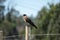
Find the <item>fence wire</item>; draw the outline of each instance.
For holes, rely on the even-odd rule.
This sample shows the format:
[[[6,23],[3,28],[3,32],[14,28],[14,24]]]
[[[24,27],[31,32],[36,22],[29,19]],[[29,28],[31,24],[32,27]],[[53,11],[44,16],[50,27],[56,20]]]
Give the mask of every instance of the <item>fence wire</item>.
[[[25,40],[25,35],[14,35],[12,36],[4,36],[0,38],[3,38],[5,40]],[[35,39],[36,36],[40,37],[44,36],[42,37],[46,37],[50,36],[48,37],[52,36],[56,37],[54,36],[60,36],[60,34],[32,34],[30,35],[29,36],[29,40],[31,40]]]

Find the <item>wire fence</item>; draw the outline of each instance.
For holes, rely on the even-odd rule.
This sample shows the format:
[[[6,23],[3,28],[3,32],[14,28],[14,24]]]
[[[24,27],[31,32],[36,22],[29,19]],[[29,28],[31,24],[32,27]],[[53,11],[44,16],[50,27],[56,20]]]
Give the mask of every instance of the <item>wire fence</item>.
[[[5,40],[25,40],[25,35],[13,35],[11,36],[4,36],[0,38],[3,38]],[[46,38],[46,37],[50,36],[48,37],[52,36],[56,37],[56,36],[60,36],[60,34],[33,34],[29,35],[29,40],[31,40],[35,39],[36,35],[38,37],[42,37],[42,36]],[[60,38],[60,37],[59,37],[59,38]]]
[[[48,36],[60,36],[60,34],[33,34],[29,36],[45,36],[43,35]],[[8,37],[4,36],[4,38],[12,37],[21,36],[26,36],[24,35],[15,35],[11,36],[6,36]]]
[[[55,40],[59,39],[60,40],[60,34],[29,34],[29,40],[35,40],[40,39],[38,40],[42,39],[46,40],[43,38],[48,38],[52,39],[53,38],[58,38]],[[3,36],[3,31],[0,31],[0,40],[25,40],[25,34],[21,35],[17,35],[7,36]]]

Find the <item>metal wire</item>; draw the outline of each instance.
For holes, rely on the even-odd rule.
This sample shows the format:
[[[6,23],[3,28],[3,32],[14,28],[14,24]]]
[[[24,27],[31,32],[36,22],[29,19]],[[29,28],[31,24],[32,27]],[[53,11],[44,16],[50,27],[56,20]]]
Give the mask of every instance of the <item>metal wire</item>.
[[[32,34],[29,36],[60,36],[60,34]],[[17,36],[21,37],[19,36],[24,37],[26,36],[24,35],[15,35],[11,36],[4,36],[3,38],[15,37]]]

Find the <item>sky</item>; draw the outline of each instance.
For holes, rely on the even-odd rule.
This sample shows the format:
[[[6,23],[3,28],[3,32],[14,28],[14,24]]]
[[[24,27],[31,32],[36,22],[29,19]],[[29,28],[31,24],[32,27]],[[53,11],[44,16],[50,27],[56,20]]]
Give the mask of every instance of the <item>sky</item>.
[[[20,15],[27,14],[29,16],[36,17],[38,13],[39,9],[40,11],[43,6],[49,7],[48,6],[47,2],[48,3],[54,3],[55,4],[59,2],[60,0],[8,0],[8,2],[7,0],[5,4],[7,4],[6,7],[6,9],[9,4],[10,8],[13,7],[17,10],[19,11]]]

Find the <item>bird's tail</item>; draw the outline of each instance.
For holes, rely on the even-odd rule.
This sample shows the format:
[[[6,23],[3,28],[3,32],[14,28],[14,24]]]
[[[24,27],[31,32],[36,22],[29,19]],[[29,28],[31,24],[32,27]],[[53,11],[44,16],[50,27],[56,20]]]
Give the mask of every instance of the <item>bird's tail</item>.
[[[29,23],[37,29],[37,26],[32,22]]]
[[[37,29],[37,28],[36,24],[34,27]]]

